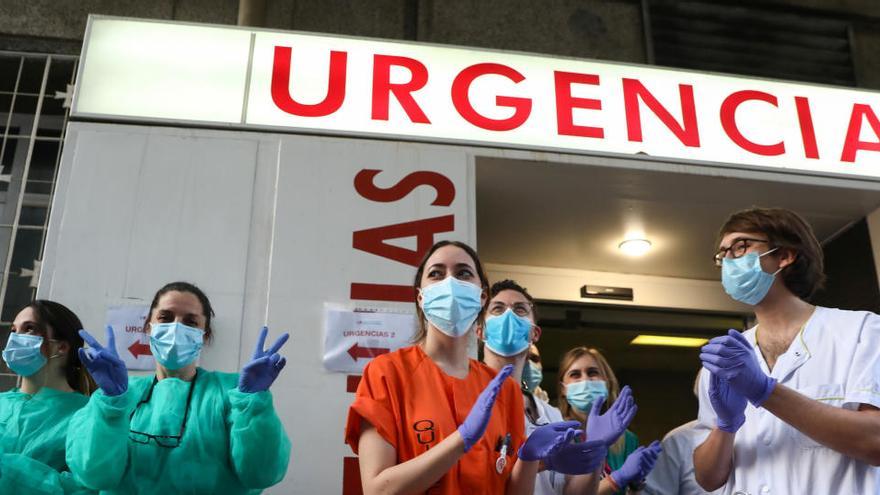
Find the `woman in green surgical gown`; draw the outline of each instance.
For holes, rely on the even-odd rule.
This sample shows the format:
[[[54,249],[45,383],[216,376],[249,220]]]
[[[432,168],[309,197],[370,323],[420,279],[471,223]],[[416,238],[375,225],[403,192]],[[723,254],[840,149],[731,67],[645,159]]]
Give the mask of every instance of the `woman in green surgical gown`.
[[[91,382],[80,361],[77,351],[83,347],[83,340],[77,333],[82,327],[80,320],[71,310],[56,302],[37,299],[19,312],[15,318],[2,357],[8,368],[20,377],[19,387],[0,394],[0,494],[23,494],[36,493],[45,494],[68,493],[81,491],[68,472],[65,457],[65,445],[68,423],[75,412],[86,405]]]
[[[209,371],[196,366],[203,342],[210,342],[213,337],[210,302],[201,290],[189,283],[175,282],[165,286],[155,294],[145,327],[150,335],[150,348],[156,360],[155,376],[128,377],[123,364],[115,354],[110,332],[106,349],[83,330],[82,335],[90,347],[81,352],[83,362],[101,389],[93,395],[87,406],[74,415],[70,425],[67,447],[67,461],[76,478],[90,488],[109,494],[233,494],[255,493],[280,481],[287,470],[290,444],[273,406],[269,388],[287,361],[277,353],[288,337],[285,333],[266,351],[264,345],[267,329],[262,330],[252,359],[238,374]]]

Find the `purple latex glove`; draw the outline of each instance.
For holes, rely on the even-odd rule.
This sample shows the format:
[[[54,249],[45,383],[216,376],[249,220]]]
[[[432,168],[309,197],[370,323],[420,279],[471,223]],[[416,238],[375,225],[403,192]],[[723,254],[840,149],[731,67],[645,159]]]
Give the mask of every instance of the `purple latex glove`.
[[[488,424],[494,404],[505,380],[509,377],[513,370],[513,365],[505,365],[479,395],[474,405],[462,424],[457,428],[464,442],[464,451],[468,452],[473,445],[482,437]]]
[[[567,443],[543,461],[547,470],[569,475],[578,475],[592,473],[604,464],[607,453],[607,447],[603,440]]]
[[[751,345],[741,332],[731,329],[727,335],[713,338],[701,349],[700,358],[705,368],[718,377],[729,382],[731,388],[741,395],[745,396],[754,406],[759,407],[765,402],[772,392],[777,382],[762,371],[754,350]]]
[[[730,387],[729,383],[715,375],[711,373],[708,395],[712,406],[717,416],[717,426],[720,430],[731,433],[735,433],[745,423],[745,417],[744,413],[747,403],[747,399],[735,391]]]
[[[618,486],[622,489],[631,483],[643,481],[653,468],[662,449],[661,445],[658,441],[654,441],[647,447],[641,446],[626,458],[623,465],[617,470],[611,473],[610,475]]]
[[[253,393],[267,390],[277,377],[286,363],[286,359],[277,353],[290,337],[288,333],[282,334],[272,345],[268,350],[264,350],[265,341],[268,333],[268,328],[264,326],[260,332],[253,356],[251,361],[244,366],[240,374],[238,388],[242,392]]]
[[[584,432],[576,428],[581,424],[577,421],[564,421],[562,422],[555,422],[540,426],[531,433],[524,444],[520,448],[518,454],[519,459],[526,461],[535,461],[548,459],[558,452],[564,445],[569,443],[578,435]]]
[[[614,443],[624,432],[634,417],[638,409],[634,401],[630,387],[625,385],[614,404],[603,414],[599,414],[605,401],[604,397],[595,400],[587,420],[586,429],[587,440],[602,440],[607,447]]]
[[[79,334],[90,348],[80,348],[78,352],[80,359],[96,383],[107,396],[116,396],[122,394],[127,390],[128,382],[128,376],[126,366],[118,356],[115,346],[115,337],[111,326],[106,326],[107,347],[102,346],[98,341],[85,330],[79,330]]]

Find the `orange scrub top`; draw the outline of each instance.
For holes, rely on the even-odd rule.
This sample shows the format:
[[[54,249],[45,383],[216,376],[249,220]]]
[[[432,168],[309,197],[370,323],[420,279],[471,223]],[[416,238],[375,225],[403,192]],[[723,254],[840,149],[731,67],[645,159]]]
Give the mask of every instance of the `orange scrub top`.
[[[496,374],[494,370],[476,360],[469,360],[469,374],[464,380],[446,375],[417,345],[374,358],[366,367],[348,416],[345,439],[357,455],[362,419],[373,425],[381,436],[396,449],[399,464],[413,459],[456,431],[464,421],[480,394]],[[500,390],[485,435],[426,493],[433,495],[471,494],[476,493],[503,494],[515,460],[517,450],[524,441],[523,401],[520,389],[512,379],[507,379]],[[500,445],[508,433],[512,437],[506,458],[506,464],[500,474],[496,469]]]

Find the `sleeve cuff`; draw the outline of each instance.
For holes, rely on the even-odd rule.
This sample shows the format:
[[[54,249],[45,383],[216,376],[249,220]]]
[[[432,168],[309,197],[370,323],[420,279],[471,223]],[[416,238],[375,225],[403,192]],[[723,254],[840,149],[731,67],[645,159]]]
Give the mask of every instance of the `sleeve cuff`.
[[[107,418],[115,418],[130,413],[134,405],[133,396],[129,388],[121,394],[114,396],[107,395],[100,389],[91,396],[90,402],[95,404],[101,415]]]
[[[345,443],[351,447],[353,452],[357,455],[359,439],[362,432],[362,420],[368,421],[388,443],[397,448],[397,432],[395,427],[396,423],[391,412],[384,408],[375,400],[362,396],[356,398],[354,402],[350,407],[345,432]]]
[[[273,403],[271,394],[268,390],[264,391],[249,393],[240,391],[237,387],[228,392],[231,407],[235,410],[244,413],[255,414],[259,414],[267,410],[272,409]]]
[[[880,408],[880,387],[875,386],[873,387],[869,387],[855,388],[854,390],[846,392],[843,402],[843,407],[846,408],[857,409],[859,404],[868,404]]]

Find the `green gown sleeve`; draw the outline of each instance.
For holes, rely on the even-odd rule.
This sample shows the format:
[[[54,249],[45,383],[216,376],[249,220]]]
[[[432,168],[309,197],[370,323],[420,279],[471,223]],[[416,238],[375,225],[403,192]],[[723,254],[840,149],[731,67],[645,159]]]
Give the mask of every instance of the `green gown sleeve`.
[[[230,410],[228,418],[231,462],[237,476],[245,488],[260,489],[274,485],[283,479],[288,466],[291,445],[281,422],[274,409],[271,394],[267,391],[252,393],[244,393],[235,388],[228,391]]]
[[[66,446],[66,461],[73,475],[88,488],[100,490],[108,490],[117,486],[121,481],[128,465],[129,417],[133,407],[132,399],[133,393],[130,386],[126,392],[117,396],[107,396],[100,390],[93,394],[87,405],[75,413],[69,424]]]
[[[0,458],[0,495],[89,495],[98,493],[86,488],[76,481],[70,472],[60,472],[41,462],[21,454],[3,454]]]

